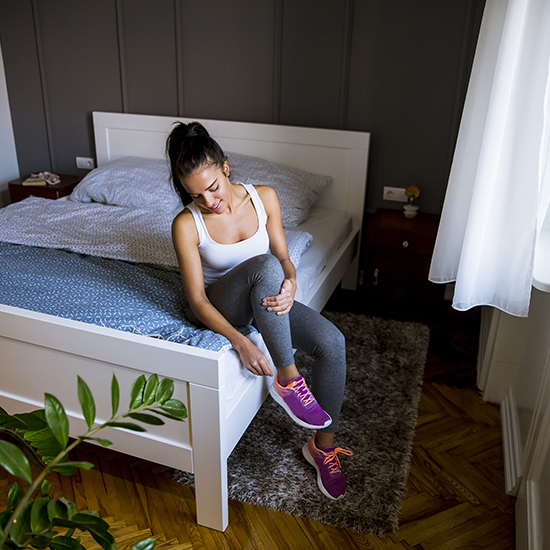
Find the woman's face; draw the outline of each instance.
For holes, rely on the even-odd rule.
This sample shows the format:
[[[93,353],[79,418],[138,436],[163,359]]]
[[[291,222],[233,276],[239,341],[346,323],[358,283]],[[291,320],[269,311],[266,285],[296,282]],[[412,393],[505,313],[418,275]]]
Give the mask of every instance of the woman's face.
[[[218,165],[209,165],[197,171],[186,177],[180,178],[183,186],[197,205],[206,210],[220,215],[225,209],[230,198],[230,191],[228,175],[229,173],[229,167],[226,161],[221,169]]]

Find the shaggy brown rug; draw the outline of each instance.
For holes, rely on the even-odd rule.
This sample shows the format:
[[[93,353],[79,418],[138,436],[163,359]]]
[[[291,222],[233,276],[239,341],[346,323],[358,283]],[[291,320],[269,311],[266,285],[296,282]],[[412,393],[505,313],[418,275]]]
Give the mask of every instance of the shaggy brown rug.
[[[349,313],[322,312],[346,335],[348,368],[346,390],[336,444],[354,452],[352,457],[339,455],[348,485],[346,498],[333,502],[321,494],[317,487],[315,470],[303,458],[301,447],[313,433],[292,423],[281,408],[269,396],[230,457],[228,463],[229,496],[234,499],[369,534],[380,535],[397,532],[399,524],[401,501],[407,478],[429,338],[429,328],[421,324],[378,319]],[[311,359],[299,352],[295,357],[300,372],[308,381],[311,370]],[[192,484],[193,475],[175,471],[176,479]]]

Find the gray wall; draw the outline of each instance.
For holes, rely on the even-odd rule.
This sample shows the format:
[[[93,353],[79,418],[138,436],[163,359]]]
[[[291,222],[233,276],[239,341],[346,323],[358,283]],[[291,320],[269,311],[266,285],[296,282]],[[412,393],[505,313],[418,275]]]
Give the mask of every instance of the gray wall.
[[[90,112],[95,110],[196,117],[368,131],[373,133],[366,210],[400,206],[382,201],[383,186],[407,187],[414,179],[421,190],[420,205],[424,212],[440,213],[484,2],[475,0],[201,0],[0,0],[0,37],[21,176],[44,168],[63,173],[86,173],[76,168],[75,156],[95,156]]]

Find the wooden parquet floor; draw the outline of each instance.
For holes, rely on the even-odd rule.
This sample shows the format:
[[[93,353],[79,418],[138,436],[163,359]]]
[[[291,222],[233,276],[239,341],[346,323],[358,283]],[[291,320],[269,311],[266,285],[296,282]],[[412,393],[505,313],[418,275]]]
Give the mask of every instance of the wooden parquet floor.
[[[467,383],[475,371],[476,334],[479,328],[474,317],[457,324],[455,337],[448,332],[454,321],[448,321],[444,339],[439,339],[437,330],[433,331],[412,454],[409,478],[403,500],[400,529],[397,534],[381,538],[365,535],[234,501],[230,501],[230,525],[224,534],[198,526],[195,521],[194,491],[184,484],[173,482],[170,469],[89,445],[81,445],[76,458],[93,462],[96,467],[89,471],[82,471],[71,477],[53,477],[54,490],[75,502],[80,509],[98,510],[112,525],[112,532],[120,549],[129,548],[137,541],[151,536],[157,539],[158,550],[235,549],[243,550],[316,549],[365,549],[436,550],[478,549],[497,550],[514,548],[514,499],[506,495],[504,489],[504,471],[499,407],[481,401],[477,389]],[[5,506],[10,479],[2,472],[0,476],[0,511]],[[82,539],[89,550],[99,548],[92,539]],[[445,380],[445,366],[450,383]]]

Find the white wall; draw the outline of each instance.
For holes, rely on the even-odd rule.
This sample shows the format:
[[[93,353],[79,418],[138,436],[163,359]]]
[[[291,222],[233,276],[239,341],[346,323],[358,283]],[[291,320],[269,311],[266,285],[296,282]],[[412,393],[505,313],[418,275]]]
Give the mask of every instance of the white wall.
[[[0,44],[0,207],[9,204],[8,182],[20,176],[19,171],[14,137],[8,97],[2,53]]]

